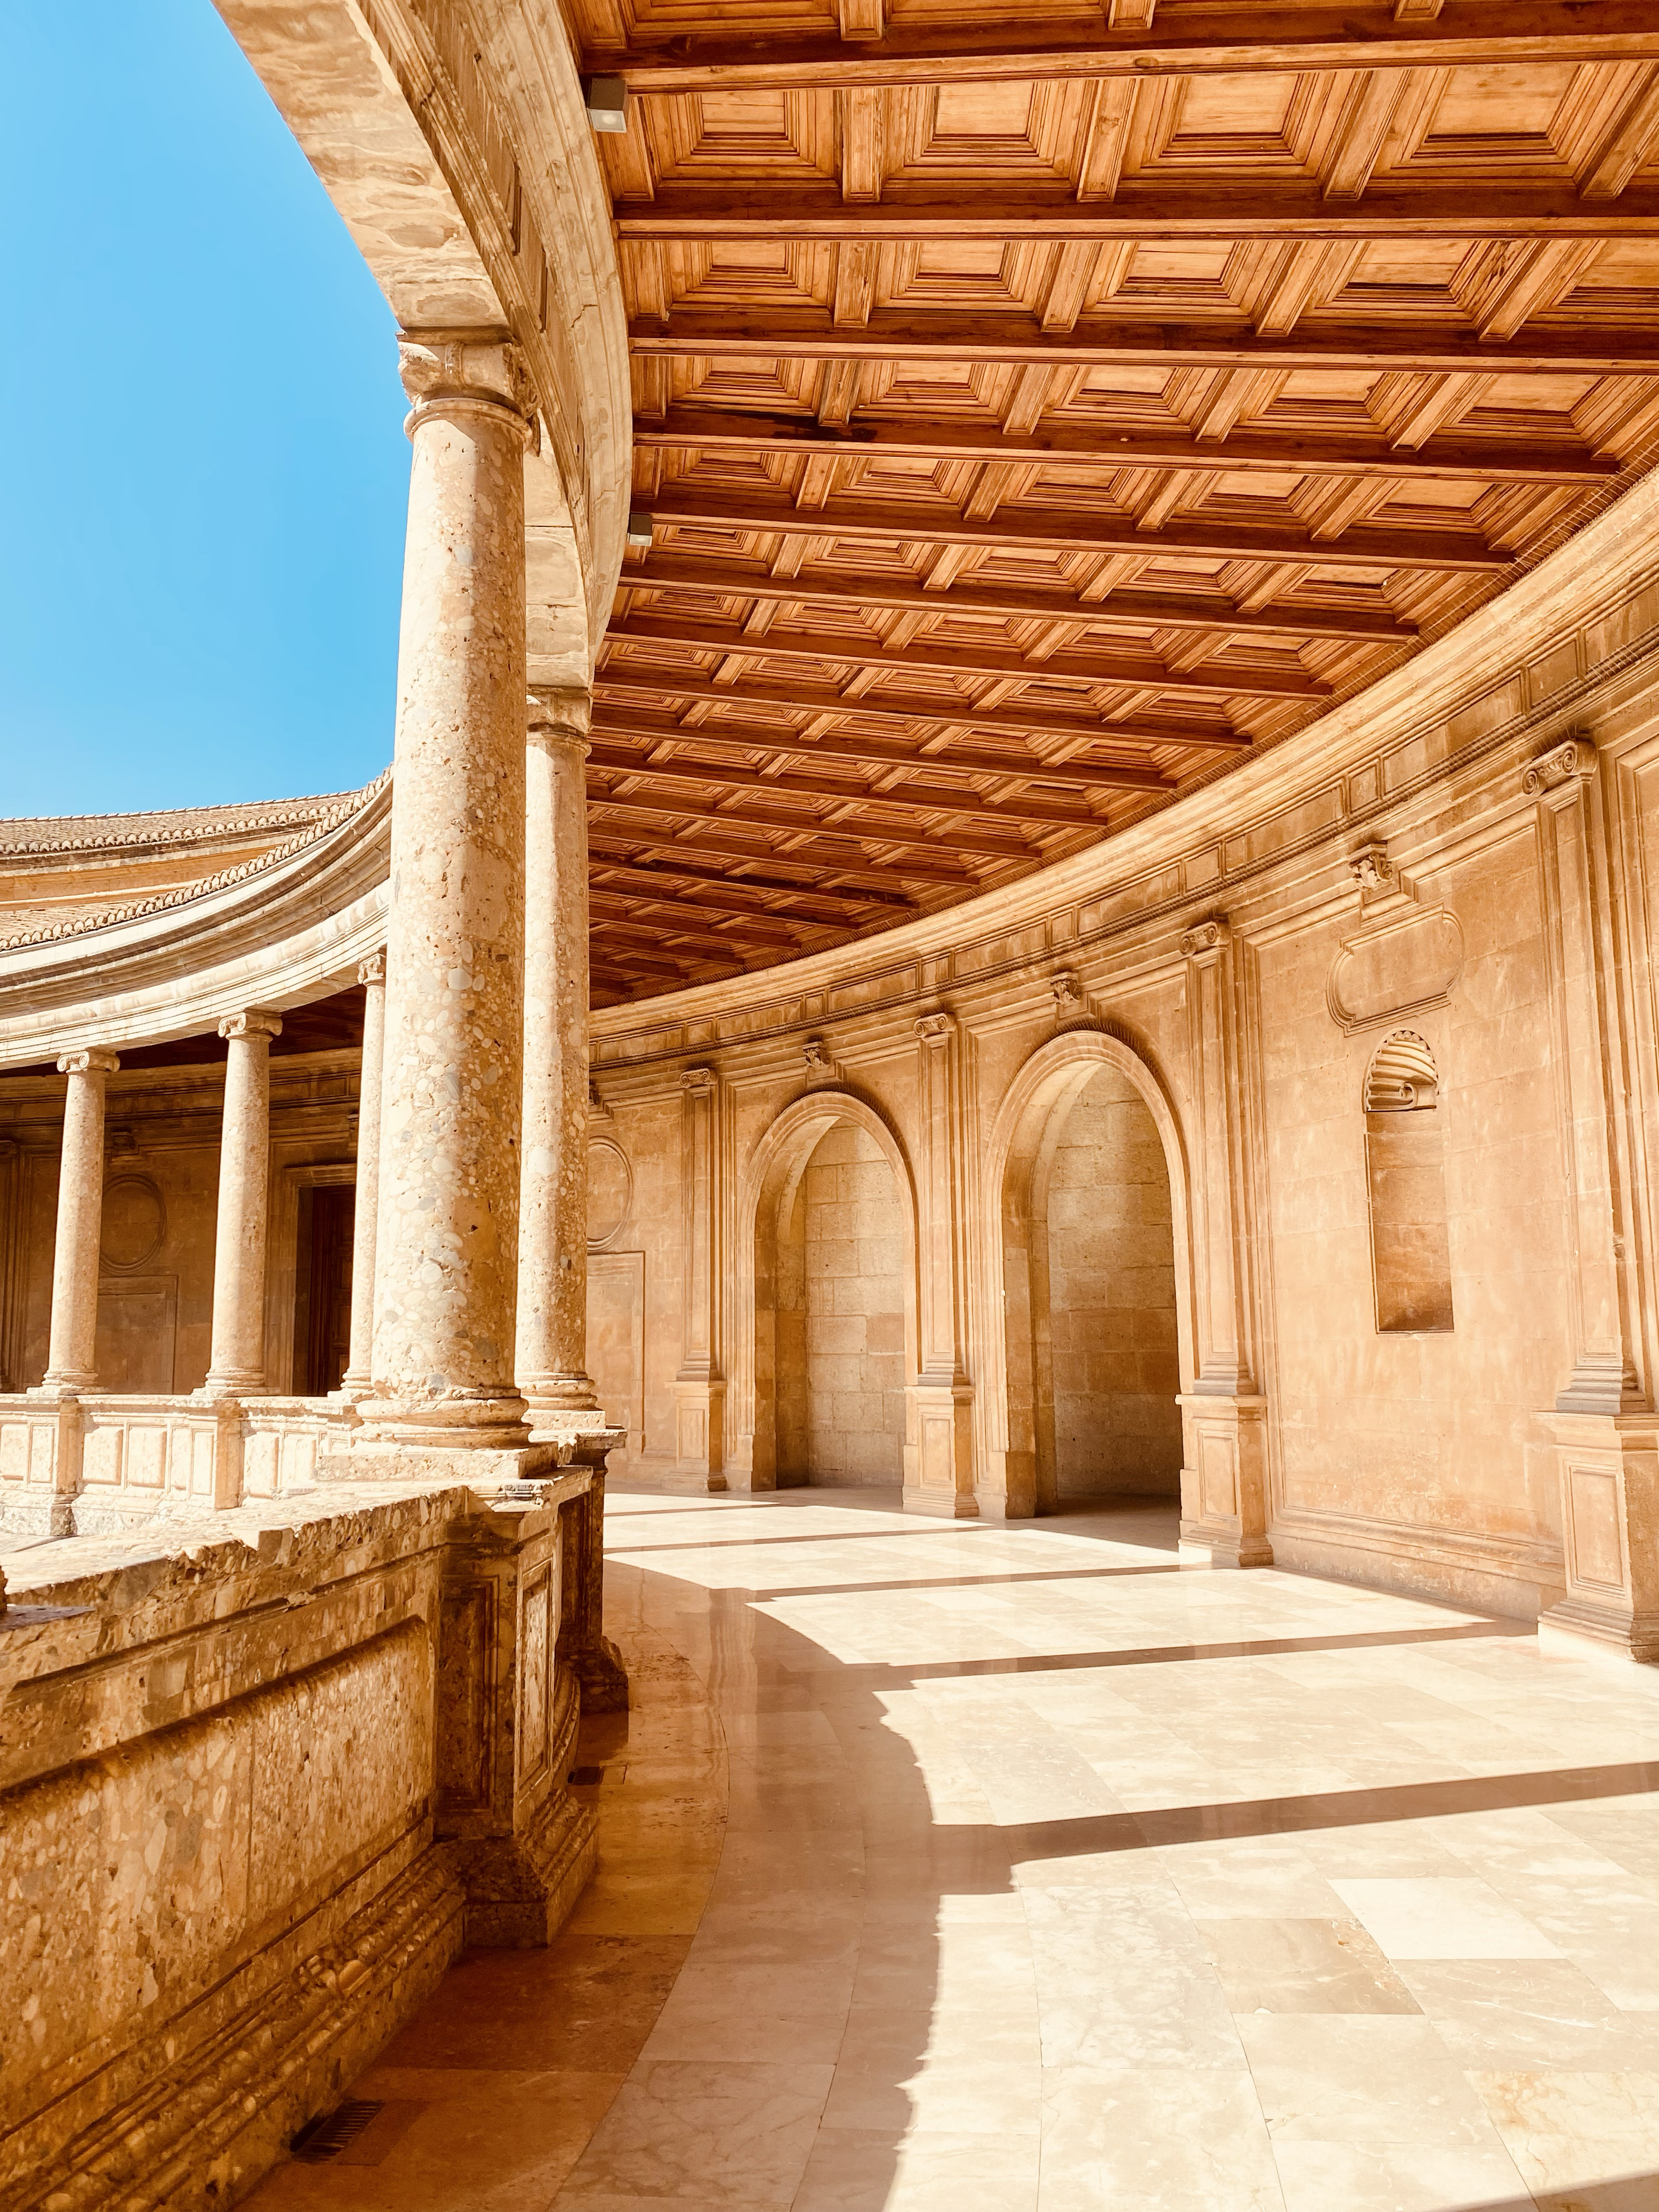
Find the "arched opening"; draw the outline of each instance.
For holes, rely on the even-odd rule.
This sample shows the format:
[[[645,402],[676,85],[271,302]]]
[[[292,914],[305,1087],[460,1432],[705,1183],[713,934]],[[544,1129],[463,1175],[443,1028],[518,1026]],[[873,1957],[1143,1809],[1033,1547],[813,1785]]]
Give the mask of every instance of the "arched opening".
[[[1158,1128],[1139,1092],[1117,1068],[1102,1065],[1068,1107],[1058,1108],[1033,1180],[1033,1326],[1040,1457],[1051,1455],[1056,1501],[1084,1496],[1178,1499],[1182,1453],[1174,1237],[1169,1174]]]
[[[1032,1055],[1004,1099],[987,1153],[1000,1254],[993,1274],[1003,1294],[992,1331],[1004,1360],[1000,1440],[990,1438],[988,1478],[1010,1516],[1054,1510],[1068,1499],[1178,1500],[1183,1455],[1180,1395],[1193,1371],[1190,1337],[1192,1272],[1185,1167],[1175,1117],[1154,1074],[1124,1042],[1097,1030],[1069,1031]]]
[[[752,1400],[736,1425],[750,1434],[750,1483],[757,1490],[806,1485],[897,1486],[903,1480],[908,1389],[915,1374],[914,1201],[907,1166],[890,1133],[862,1102],[822,1097],[802,1103],[775,1125],[757,1161],[754,1182],[752,1375],[738,1384]]]

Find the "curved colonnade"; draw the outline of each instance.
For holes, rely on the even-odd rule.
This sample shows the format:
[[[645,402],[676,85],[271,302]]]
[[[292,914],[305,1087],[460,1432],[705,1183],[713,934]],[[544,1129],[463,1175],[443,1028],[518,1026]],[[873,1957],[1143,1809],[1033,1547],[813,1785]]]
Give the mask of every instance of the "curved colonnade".
[[[176,2031],[157,2072],[116,1969],[33,2037],[0,2204],[39,2174],[170,2177],[179,2203],[240,2192],[434,1984],[461,1941],[545,1942],[592,1866],[592,1817],[565,1786],[578,1711],[626,1700],[599,1617],[603,1468],[682,1493],[896,1480],[916,1514],[1018,1520],[1083,1493],[1175,1498],[1188,1561],[1302,1568],[1532,1619],[1552,1646],[1650,1660],[1659,1650],[1659,1304],[1649,1137],[1659,1112],[1659,1029],[1648,919],[1659,884],[1659,492],[1647,477],[1493,602],[1346,703],[1091,848],[955,908],[762,971],[588,1012],[585,748],[597,641],[621,562],[628,492],[625,337],[605,200],[570,40],[551,10],[478,0],[473,72],[434,8],[225,5],[222,11],[316,165],[398,313],[415,453],[393,774],[360,793],[258,811],[15,826],[0,848],[0,1524],[15,1541],[7,1632],[33,1719],[17,1775],[44,1869],[72,1778],[118,1749],[125,1778],[70,1873],[95,1948],[100,1843],[176,1787],[180,1729],[254,1764],[251,1811],[188,1817],[292,1832],[281,1760],[254,1761],[251,1731],[358,1746],[399,1715],[381,1784],[312,1818],[300,1856],[182,1957],[162,2006]],[[202,1930],[216,1859],[133,1874],[135,1926]],[[283,2051],[250,2118],[224,2104],[274,2003]],[[158,1640],[181,1656],[163,1694],[143,1671]],[[296,1994],[336,1975],[326,2034]],[[98,1684],[70,1714],[64,1675]]]

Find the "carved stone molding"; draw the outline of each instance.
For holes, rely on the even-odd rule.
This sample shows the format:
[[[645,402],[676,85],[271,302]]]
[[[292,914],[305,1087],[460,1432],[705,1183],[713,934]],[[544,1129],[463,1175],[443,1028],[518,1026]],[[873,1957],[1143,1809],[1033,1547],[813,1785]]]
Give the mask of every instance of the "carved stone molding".
[[[1536,758],[1523,772],[1522,781],[1523,793],[1529,798],[1538,798],[1570,783],[1585,781],[1594,775],[1596,757],[1595,744],[1586,737],[1577,732]]]

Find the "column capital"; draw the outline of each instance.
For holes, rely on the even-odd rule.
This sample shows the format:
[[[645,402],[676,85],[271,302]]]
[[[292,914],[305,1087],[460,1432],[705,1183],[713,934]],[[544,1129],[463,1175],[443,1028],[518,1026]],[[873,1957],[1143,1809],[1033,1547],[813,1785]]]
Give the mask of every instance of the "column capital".
[[[112,1049],[94,1047],[64,1054],[57,1061],[58,1071],[63,1074],[110,1073],[116,1072],[120,1065],[118,1054]]]
[[[224,1018],[218,1025],[218,1036],[228,1041],[261,1036],[270,1039],[281,1034],[283,1025],[281,1015],[272,1011],[253,1007]]]
[[[588,751],[592,708],[591,693],[585,688],[547,685],[532,687],[527,693],[527,726],[531,738],[538,741],[568,741],[579,744],[584,755]]]
[[[1183,957],[1193,958],[1219,953],[1231,940],[1231,926],[1224,915],[1206,918],[1182,933],[1180,947]]]
[[[947,1010],[941,1009],[930,1012],[917,1018],[914,1024],[915,1033],[924,1045],[933,1048],[945,1044],[957,1028],[956,1016]]]
[[[684,1070],[680,1076],[680,1085],[683,1091],[690,1096],[702,1095],[712,1092],[717,1087],[718,1079],[717,1071],[711,1066],[699,1066]]]
[[[383,948],[368,956],[359,963],[357,970],[357,982],[364,986],[382,983],[386,981],[386,955]]]
[[[404,428],[411,434],[425,419],[482,411],[516,425],[527,447],[534,443],[538,398],[523,352],[507,333],[485,331],[402,331],[398,338],[398,375],[412,406]]]
[[[1521,780],[1524,796],[1537,799],[1566,785],[1582,783],[1594,775],[1597,757],[1595,745],[1586,734],[1578,731],[1546,751],[1527,767]]]

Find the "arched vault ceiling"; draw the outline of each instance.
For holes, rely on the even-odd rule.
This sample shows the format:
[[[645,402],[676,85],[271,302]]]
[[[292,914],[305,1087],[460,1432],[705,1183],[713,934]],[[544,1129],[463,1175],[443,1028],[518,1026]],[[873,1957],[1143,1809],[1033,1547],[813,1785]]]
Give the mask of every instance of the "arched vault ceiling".
[[[1108,8],[889,0],[568,0],[587,69],[628,81],[627,131],[597,140],[616,215],[633,374],[635,506],[653,518],[650,546],[629,552],[599,669],[590,775],[594,996],[599,1004],[768,963],[964,898],[1078,850],[1298,729],[1459,622],[1603,507],[1647,465],[1659,439],[1659,19],[1649,0],[1110,0]]]

